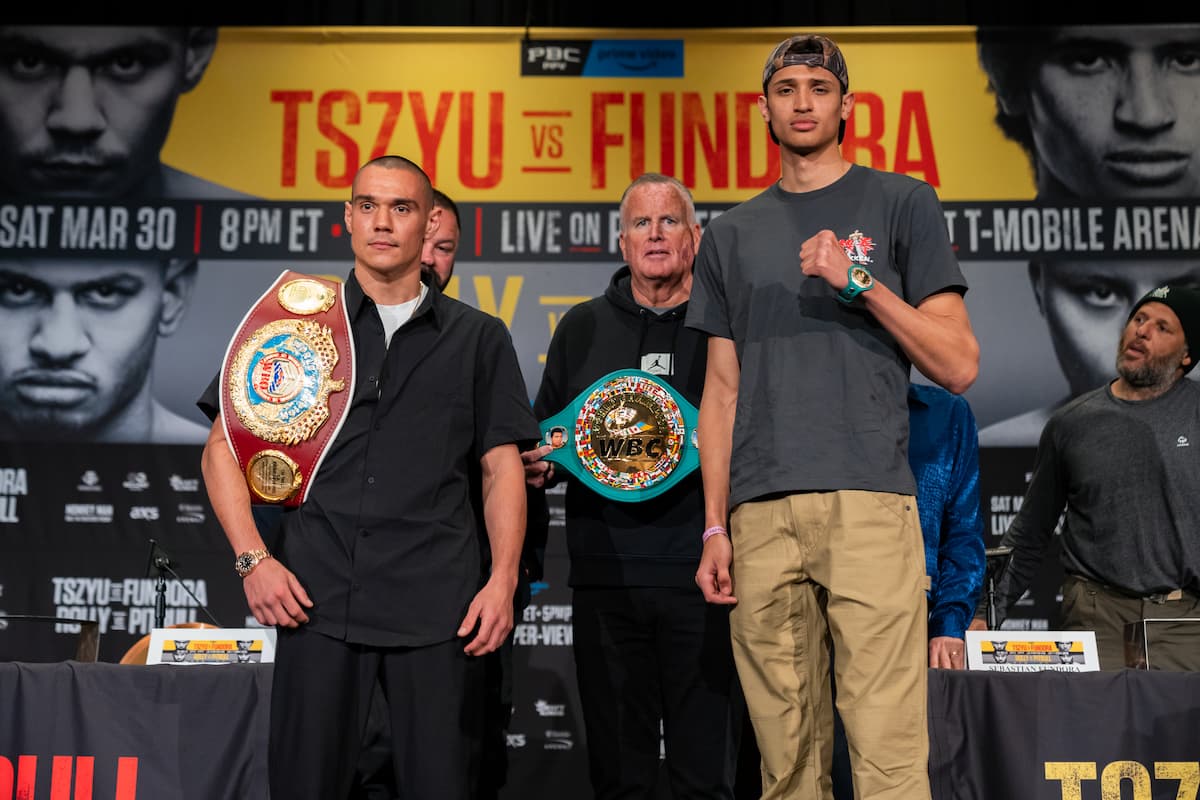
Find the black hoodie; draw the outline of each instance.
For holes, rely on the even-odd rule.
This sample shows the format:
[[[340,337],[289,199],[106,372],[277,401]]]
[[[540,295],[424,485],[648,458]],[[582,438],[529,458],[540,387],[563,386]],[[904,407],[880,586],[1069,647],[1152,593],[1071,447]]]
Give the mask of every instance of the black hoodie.
[[[666,381],[698,409],[705,375],[707,340],[705,334],[685,326],[686,303],[660,314],[637,305],[632,293],[629,266],[624,266],[615,273],[604,295],[574,306],[560,319],[549,346],[545,368],[534,405],[535,416],[541,421],[561,411],[597,380],[610,372],[625,369],[646,369]],[[694,578],[702,547],[704,512],[699,469],[662,494],[641,502],[612,501],[568,476],[565,510],[571,586],[628,586],[695,587]],[[670,373],[660,375],[652,367],[656,359],[661,366],[670,363]]]

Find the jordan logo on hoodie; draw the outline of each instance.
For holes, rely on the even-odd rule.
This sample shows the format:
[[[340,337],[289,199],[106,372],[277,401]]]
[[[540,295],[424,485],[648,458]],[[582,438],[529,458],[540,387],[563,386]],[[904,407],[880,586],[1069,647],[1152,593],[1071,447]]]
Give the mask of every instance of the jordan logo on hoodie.
[[[669,353],[648,353],[641,356],[641,369],[645,372],[656,375],[673,375],[673,354]]]

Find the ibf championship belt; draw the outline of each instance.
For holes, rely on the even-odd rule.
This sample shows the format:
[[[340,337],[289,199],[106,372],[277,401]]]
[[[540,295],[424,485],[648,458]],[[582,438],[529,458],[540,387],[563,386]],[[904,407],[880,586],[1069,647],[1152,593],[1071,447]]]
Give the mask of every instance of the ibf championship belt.
[[[298,506],[303,502],[327,449],[344,421],[353,387],[354,352],[344,298],[344,287],[338,282],[285,270],[245,316],[226,352],[221,369],[221,412],[226,438],[251,490],[252,502]]]
[[[696,433],[698,410],[672,387],[656,376],[640,370],[622,370],[609,373],[595,382],[562,411],[541,423],[542,444],[551,444],[555,448],[543,459],[562,466],[589,488],[611,499],[630,502],[647,500],[668,490],[700,465]]]

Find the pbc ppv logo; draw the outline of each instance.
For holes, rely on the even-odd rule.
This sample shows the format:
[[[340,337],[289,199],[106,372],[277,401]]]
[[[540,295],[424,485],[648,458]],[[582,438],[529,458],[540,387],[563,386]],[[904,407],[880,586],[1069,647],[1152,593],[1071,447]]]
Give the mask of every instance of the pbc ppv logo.
[[[525,76],[533,76],[551,74],[577,76],[583,75],[583,68],[588,56],[591,43],[585,40],[541,40],[522,42],[522,53],[521,74]]]

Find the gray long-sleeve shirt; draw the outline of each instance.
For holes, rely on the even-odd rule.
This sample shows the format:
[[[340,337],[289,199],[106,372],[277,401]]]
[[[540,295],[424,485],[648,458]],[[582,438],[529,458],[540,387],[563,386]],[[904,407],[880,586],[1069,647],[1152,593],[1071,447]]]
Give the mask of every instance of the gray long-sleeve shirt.
[[[1030,585],[1061,516],[1061,558],[1065,571],[1109,586],[1132,596],[1146,596],[1179,588],[1200,591],[1200,386],[1185,378],[1159,397],[1134,403],[1114,397],[1108,386],[1089,392],[1060,408],[1047,422],[1040,439],[1032,478],[1019,512],[1000,543],[1015,548],[1009,565],[996,585],[996,603],[1001,618]]]

